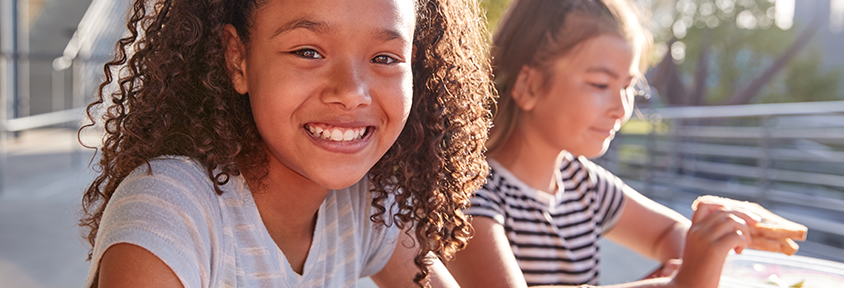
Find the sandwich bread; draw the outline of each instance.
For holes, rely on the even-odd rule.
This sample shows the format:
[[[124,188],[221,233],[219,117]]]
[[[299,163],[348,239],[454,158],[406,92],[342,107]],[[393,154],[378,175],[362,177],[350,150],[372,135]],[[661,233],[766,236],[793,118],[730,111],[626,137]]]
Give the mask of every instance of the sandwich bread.
[[[748,248],[774,252],[780,252],[789,255],[793,255],[800,248],[794,241],[805,241],[808,230],[806,226],[790,221],[771,212],[756,203],[731,199],[709,195],[705,195],[697,198],[692,205],[692,209],[697,210],[699,203],[719,204],[729,208],[728,209],[761,216],[761,220],[757,223],[749,227],[751,231],[751,242]]]

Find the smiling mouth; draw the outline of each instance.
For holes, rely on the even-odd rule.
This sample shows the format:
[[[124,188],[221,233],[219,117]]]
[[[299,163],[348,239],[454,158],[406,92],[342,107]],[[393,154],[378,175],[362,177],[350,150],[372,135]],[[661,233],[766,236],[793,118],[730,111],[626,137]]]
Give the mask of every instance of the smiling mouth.
[[[363,139],[370,133],[371,129],[369,126],[363,127],[340,127],[322,124],[307,124],[303,127],[313,136],[325,140],[337,142],[346,142]]]

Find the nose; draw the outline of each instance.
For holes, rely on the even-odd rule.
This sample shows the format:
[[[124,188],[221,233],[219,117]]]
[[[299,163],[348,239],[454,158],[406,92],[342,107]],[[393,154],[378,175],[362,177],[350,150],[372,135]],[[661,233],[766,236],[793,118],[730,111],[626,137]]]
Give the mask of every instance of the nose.
[[[626,89],[622,88],[617,92],[612,94],[608,109],[608,116],[622,121],[626,121],[631,116],[634,103],[634,95],[632,90],[628,88]]]
[[[362,106],[370,105],[372,100],[366,78],[365,68],[363,64],[359,64],[352,60],[346,61],[338,61],[330,71],[330,87],[323,92],[321,98],[324,103],[340,105],[344,110],[350,110]]]

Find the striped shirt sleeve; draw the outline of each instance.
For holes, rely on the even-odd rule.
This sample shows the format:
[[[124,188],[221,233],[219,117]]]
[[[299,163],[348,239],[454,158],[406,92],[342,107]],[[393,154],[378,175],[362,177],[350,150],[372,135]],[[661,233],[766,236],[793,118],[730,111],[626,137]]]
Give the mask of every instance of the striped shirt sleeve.
[[[504,226],[505,215],[504,202],[502,201],[503,193],[494,182],[493,179],[495,179],[491,173],[486,184],[475,193],[471,199],[471,207],[464,212],[468,215],[475,216],[483,216],[491,218],[500,224]],[[500,181],[504,179],[498,178]]]
[[[623,204],[625,200],[623,192],[626,185],[621,179],[605,169],[583,157],[580,157],[576,160],[581,163],[591,179],[595,186],[596,200],[600,202],[598,210],[595,215],[599,217],[598,222],[604,232],[609,231],[618,221],[622,214]]]

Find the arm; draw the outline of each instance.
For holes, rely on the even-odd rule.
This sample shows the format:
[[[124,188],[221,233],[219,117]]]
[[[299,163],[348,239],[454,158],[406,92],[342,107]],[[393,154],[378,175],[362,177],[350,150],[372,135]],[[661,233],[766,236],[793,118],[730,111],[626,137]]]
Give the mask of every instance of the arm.
[[[622,214],[614,227],[605,234],[606,237],[640,254],[663,263],[671,259],[678,259],[682,257],[684,243],[686,234],[691,224],[685,217],[674,211],[645,197],[625,184],[623,191],[626,200],[622,209]]]
[[[114,245],[106,250],[99,265],[98,280],[95,284],[98,288],[121,287],[133,288],[136,287],[159,287],[166,288],[171,287],[175,288],[183,286],[175,274],[164,262],[147,250],[135,245],[124,243]],[[143,282],[138,280],[143,278]]]
[[[685,246],[690,248],[683,250],[684,264],[673,278],[666,277],[608,286],[614,288],[643,288],[647,287],[694,288],[713,288],[718,286],[722,266],[729,250],[734,249],[741,251],[748,242],[749,231],[745,218],[752,220],[749,216],[733,211],[724,211],[722,207],[707,207],[707,209],[699,209],[694,216],[694,221],[685,240]],[[526,287],[525,281],[510,247],[502,226],[488,217],[475,217],[472,222],[476,234],[464,250],[460,251],[448,265],[449,270],[463,287]]]
[[[383,269],[370,277],[379,287],[417,287],[413,280],[418,270],[414,263],[414,258],[417,252],[413,240],[403,232],[400,234],[393,253],[391,257]],[[435,257],[432,259],[433,265],[429,266],[430,274],[427,282],[434,288],[441,287],[459,287],[457,283],[439,259]]]
[[[514,256],[502,225],[488,217],[473,217],[472,224],[476,233],[465,249],[457,253],[453,261],[448,262],[448,268],[463,288],[480,287],[488,287],[492,288],[505,287],[527,287],[524,277]],[[631,283],[609,286],[619,288],[670,287],[674,287],[667,277]],[[541,286],[546,288],[563,287],[576,287],[574,286]]]
[[[489,217],[475,216],[470,220],[474,230],[474,235],[464,250],[457,253],[452,261],[446,263],[452,274],[464,288],[479,287],[487,287],[491,288],[502,287],[527,287],[526,282],[509,243],[503,226]]]

